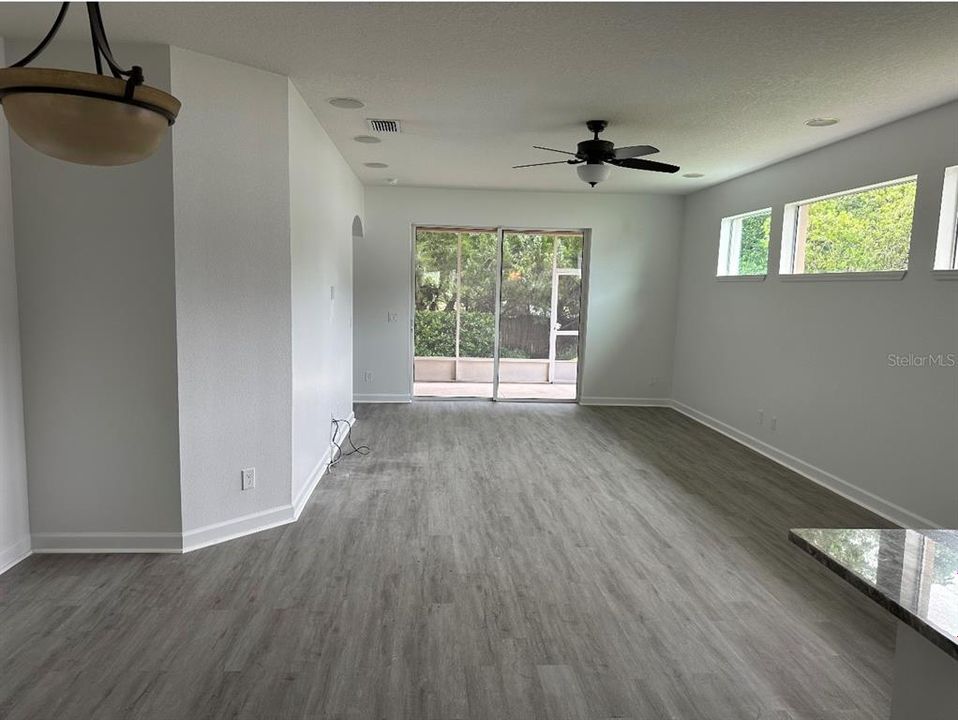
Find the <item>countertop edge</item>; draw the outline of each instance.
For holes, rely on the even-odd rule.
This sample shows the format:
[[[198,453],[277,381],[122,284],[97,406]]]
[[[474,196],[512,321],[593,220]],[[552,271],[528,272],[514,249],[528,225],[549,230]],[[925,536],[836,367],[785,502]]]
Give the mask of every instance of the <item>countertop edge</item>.
[[[824,565],[840,578],[881,606],[942,650],[954,659],[958,661],[958,639],[949,637],[906,609],[833,558],[797,534],[792,530],[788,531],[788,540]]]

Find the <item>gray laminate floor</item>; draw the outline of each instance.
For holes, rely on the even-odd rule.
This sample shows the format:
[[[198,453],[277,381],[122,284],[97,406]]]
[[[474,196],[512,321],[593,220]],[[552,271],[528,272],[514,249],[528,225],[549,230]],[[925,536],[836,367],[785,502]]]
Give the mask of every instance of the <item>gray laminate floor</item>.
[[[0,716],[6,720],[267,718],[544,719],[578,718],[883,720],[889,709],[894,627],[891,616],[842,584],[785,539],[790,526],[882,526],[886,523],[671,410],[598,408],[556,405],[429,402],[405,406],[359,406],[356,435],[373,446],[372,456],[349,458],[320,484],[300,522],[183,556],[33,556],[0,578]]]

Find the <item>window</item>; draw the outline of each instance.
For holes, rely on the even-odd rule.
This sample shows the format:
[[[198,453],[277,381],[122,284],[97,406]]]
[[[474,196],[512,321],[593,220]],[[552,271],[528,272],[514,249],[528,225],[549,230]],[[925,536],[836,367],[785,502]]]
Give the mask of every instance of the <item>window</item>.
[[[938,239],[934,266],[935,270],[958,270],[958,166],[948,168],[945,172],[944,186],[939,223]]]
[[[783,226],[782,256],[780,269],[782,274],[814,274],[901,271],[907,270],[917,182],[915,176],[885,183],[786,205]]]
[[[722,219],[717,275],[722,276],[764,276],[767,272],[768,252],[770,232],[771,208],[760,210]]]

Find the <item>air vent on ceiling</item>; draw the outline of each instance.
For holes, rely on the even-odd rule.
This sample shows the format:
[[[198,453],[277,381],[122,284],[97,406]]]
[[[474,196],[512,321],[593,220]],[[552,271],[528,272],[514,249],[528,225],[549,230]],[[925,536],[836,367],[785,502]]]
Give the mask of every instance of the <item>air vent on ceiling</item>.
[[[378,133],[397,133],[401,132],[399,120],[377,119],[368,119],[367,121],[370,131]]]

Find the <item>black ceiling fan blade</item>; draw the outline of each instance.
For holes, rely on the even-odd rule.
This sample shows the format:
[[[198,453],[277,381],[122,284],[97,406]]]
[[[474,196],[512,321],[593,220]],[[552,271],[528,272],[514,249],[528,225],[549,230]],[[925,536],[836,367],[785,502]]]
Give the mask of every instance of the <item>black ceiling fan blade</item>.
[[[529,167],[548,165],[559,164],[568,164],[571,162],[564,160],[562,161],[556,161],[540,163],[536,163],[513,166],[513,169]]]
[[[659,149],[649,145],[637,145],[618,148],[614,148],[614,157],[617,159],[622,159],[642,157],[659,152]]]
[[[560,153],[568,155],[576,155],[576,153],[546,147],[540,146],[532,146],[536,149],[540,149],[548,151]]]
[[[639,159],[627,159],[617,160],[615,159],[608,162],[616,166],[649,171],[667,173],[675,173],[681,170],[679,166],[654,161]]]

